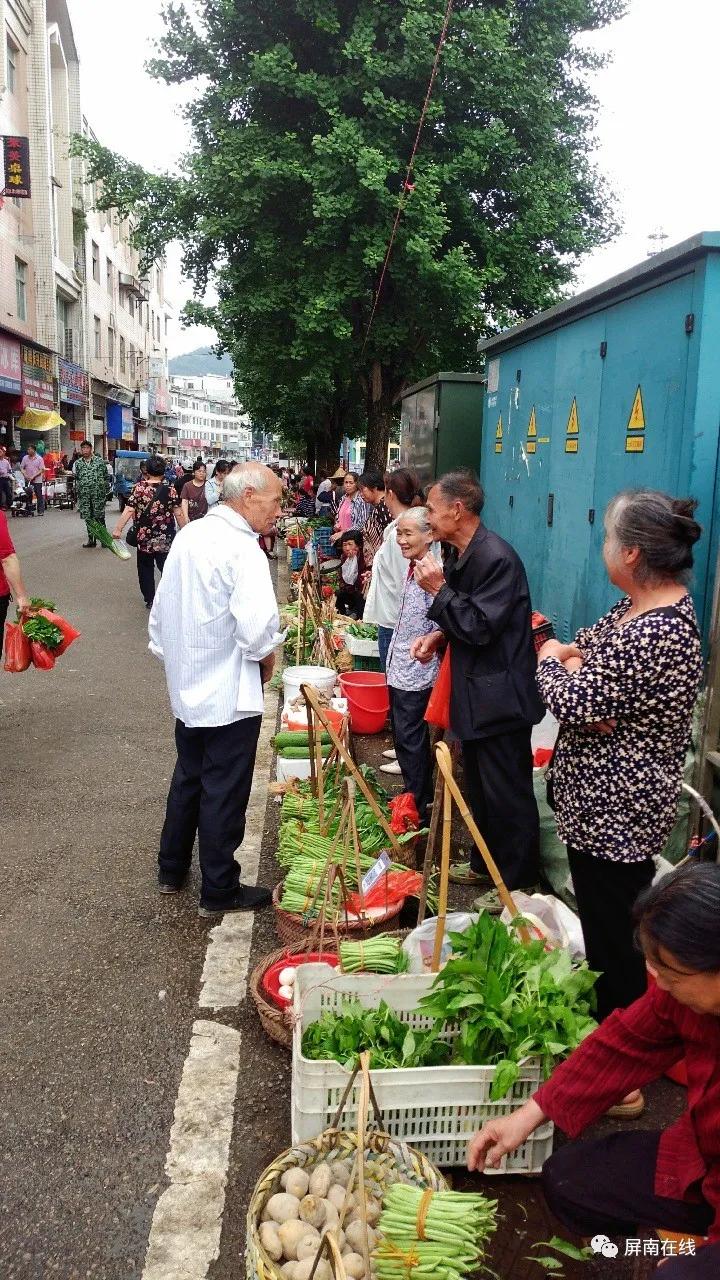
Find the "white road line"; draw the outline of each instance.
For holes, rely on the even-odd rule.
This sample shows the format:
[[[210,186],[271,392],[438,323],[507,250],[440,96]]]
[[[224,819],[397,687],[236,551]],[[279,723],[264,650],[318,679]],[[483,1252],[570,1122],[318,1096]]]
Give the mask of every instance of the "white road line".
[[[166,1169],[171,1185],[163,1192],[155,1208],[142,1280],[205,1280],[210,1265],[219,1255],[230,1147],[239,1069],[240,1033],[234,1029],[211,1021],[196,1021],[177,1098]]]
[[[202,977],[199,1004],[201,1008],[215,1010],[240,1006],[246,995],[253,922],[252,914],[227,914],[210,934]],[[237,859],[241,862],[243,883],[253,884],[257,881],[267,801],[267,789],[272,761],[271,739],[275,731],[279,695],[271,690],[267,695],[258,748],[257,763],[246,819],[246,835]]]

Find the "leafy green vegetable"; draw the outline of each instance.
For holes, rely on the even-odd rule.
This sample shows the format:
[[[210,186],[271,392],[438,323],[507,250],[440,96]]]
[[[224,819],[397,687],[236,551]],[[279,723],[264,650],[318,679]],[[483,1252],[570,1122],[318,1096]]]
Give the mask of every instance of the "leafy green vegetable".
[[[59,627],[44,617],[31,617],[22,624],[22,630],[29,639],[45,645],[50,650],[59,647],[63,640],[63,634]]]
[[[367,1010],[356,1002],[344,1002],[339,1012],[328,1011],[317,1021],[308,1026],[303,1036],[302,1047],[305,1057],[317,1060],[336,1060],[351,1070],[361,1052],[369,1050],[371,1069],[444,1065],[449,1059],[449,1046],[430,1033],[410,1030],[384,1001],[376,1009]]]
[[[378,627],[374,624],[358,622],[354,622],[345,629],[347,633],[357,638],[376,641],[378,638]]]
[[[32,597],[30,601],[30,607],[34,610],[46,609],[51,612],[56,612],[56,603],[39,597]]]
[[[538,1242],[532,1245],[532,1249],[548,1248],[576,1261],[588,1261],[594,1257],[593,1250],[589,1247],[579,1248],[573,1244],[557,1236],[553,1236],[549,1241]],[[549,1255],[536,1256],[532,1255],[526,1255],[527,1260],[536,1263],[550,1273],[554,1280],[560,1280],[564,1273],[562,1260]]]

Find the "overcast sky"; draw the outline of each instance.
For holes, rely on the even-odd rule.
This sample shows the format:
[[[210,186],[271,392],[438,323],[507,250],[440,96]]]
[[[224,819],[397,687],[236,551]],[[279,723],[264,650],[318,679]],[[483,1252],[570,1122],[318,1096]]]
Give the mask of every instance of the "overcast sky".
[[[616,241],[587,258],[579,273],[578,288],[596,284],[646,258],[649,234],[664,229],[669,246],[701,230],[720,230],[720,166],[717,160],[720,11],[718,0],[630,0],[628,16],[593,38],[596,46],[613,54],[613,63],[597,77],[599,162],[617,194],[617,211],[624,230]],[[81,59],[84,112],[103,143],[152,169],[172,168],[189,140],[178,108],[184,92],[153,82],[143,69],[153,40],[162,28],[158,0],[68,0]],[[170,355],[189,350],[213,338],[209,331],[175,327]],[[169,258],[170,292],[178,311],[191,292],[180,276],[178,251]]]

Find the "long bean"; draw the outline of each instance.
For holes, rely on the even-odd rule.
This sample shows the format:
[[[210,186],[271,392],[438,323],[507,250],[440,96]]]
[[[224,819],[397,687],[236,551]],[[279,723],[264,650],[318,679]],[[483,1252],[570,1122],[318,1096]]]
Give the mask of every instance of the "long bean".
[[[426,1276],[441,1280],[463,1280],[477,1270],[484,1257],[487,1242],[494,1231],[497,1203],[477,1194],[449,1192],[436,1192],[429,1196],[416,1187],[397,1182],[388,1189],[378,1227],[380,1240],[373,1257],[376,1280],[422,1280]]]

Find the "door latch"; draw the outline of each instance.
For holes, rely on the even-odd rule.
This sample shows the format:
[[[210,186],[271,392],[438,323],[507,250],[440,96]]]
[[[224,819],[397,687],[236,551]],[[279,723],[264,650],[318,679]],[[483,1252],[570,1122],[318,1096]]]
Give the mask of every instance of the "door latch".
[[[548,527],[551,527],[553,523],[554,513],[554,494],[549,492],[547,502],[547,523]]]

